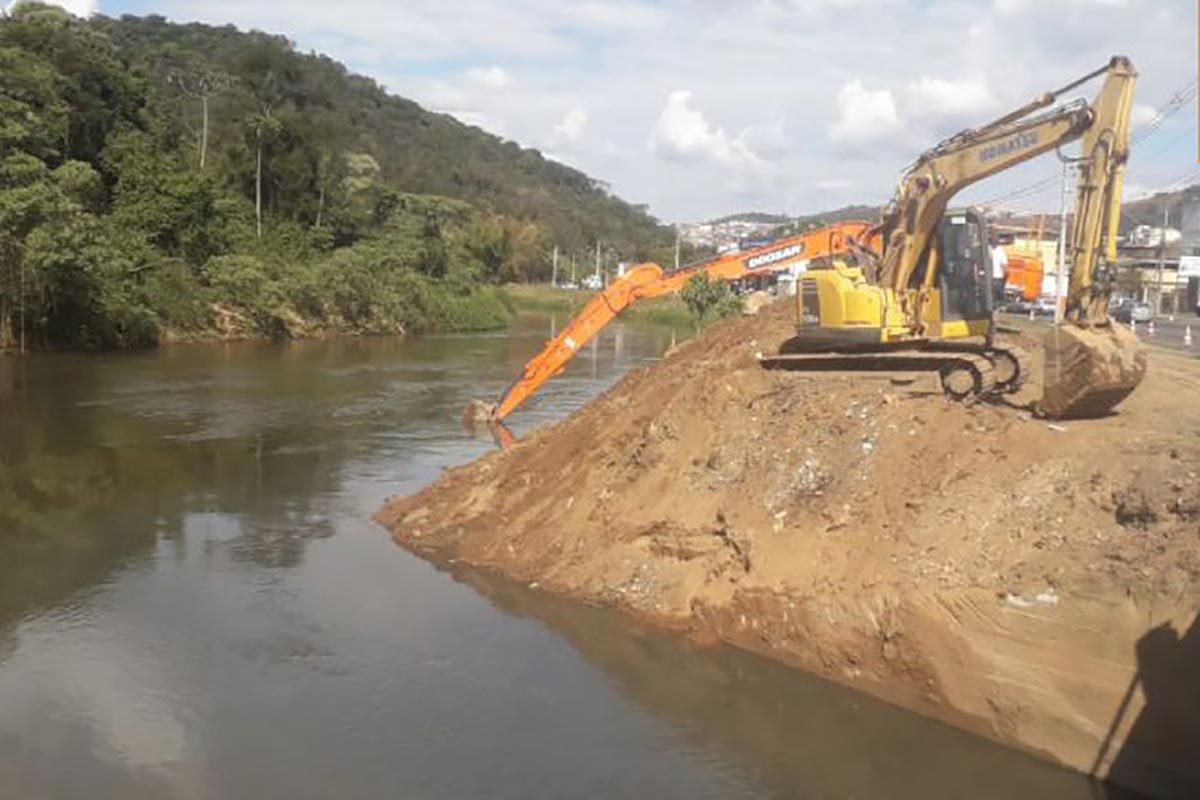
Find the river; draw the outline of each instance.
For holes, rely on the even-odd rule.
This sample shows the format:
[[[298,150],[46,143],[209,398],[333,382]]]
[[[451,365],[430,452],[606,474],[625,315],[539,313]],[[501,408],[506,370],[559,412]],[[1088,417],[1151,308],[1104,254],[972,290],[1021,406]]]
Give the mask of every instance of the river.
[[[1085,779],[1063,770],[743,652],[725,648],[696,649],[675,637],[642,630],[606,611],[579,606],[480,574],[440,571],[396,547],[369,519],[386,495],[412,491],[493,445],[465,434],[458,421],[468,399],[496,396],[550,331],[551,320],[530,315],[505,333],[400,339],[178,346],[150,352],[100,355],[50,354],[0,360],[0,797],[247,798],[933,797],[1097,797]],[[517,431],[561,417],[634,366],[655,360],[669,344],[671,331],[617,323],[514,418]]]

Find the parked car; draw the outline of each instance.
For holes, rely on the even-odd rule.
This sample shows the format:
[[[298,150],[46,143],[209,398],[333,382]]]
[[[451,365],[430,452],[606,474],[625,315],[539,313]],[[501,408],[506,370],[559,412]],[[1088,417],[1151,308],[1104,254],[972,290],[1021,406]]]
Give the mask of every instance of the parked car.
[[[1109,309],[1109,316],[1116,321],[1125,323],[1136,322],[1149,322],[1153,317],[1153,307],[1148,303],[1129,300],[1122,300]]]
[[[1008,313],[1027,315],[1032,307],[1032,302],[1021,298],[1017,297],[1004,304],[1002,310]]]
[[[1056,298],[1052,297],[1039,297],[1032,305],[1034,313],[1039,316],[1047,316],[1054,317],[1056,309]]]

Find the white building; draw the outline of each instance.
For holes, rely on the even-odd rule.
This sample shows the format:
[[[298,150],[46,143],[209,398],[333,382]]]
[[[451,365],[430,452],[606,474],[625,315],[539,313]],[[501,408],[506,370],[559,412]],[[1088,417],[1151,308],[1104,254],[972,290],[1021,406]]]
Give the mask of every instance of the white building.
[[[1182,252],[1186,255],[1200,255],[1200,197],[1184,204],[1182,208],[1181,239]]]

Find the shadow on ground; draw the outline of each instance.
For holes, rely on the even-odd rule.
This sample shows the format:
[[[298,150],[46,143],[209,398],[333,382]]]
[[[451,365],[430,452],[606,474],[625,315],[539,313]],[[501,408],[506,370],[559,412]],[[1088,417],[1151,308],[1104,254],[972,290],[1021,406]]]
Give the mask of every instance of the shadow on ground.
[[[1135,787],[1153,797],[1174,798],[1200,798],[1200,619],[1199,615],[1182,637],[1172,625],[1166,624],[1151,629],[1139,640],[1136,648],[1137,670],[1096,761],[1097,769],[1108,754],[1112,739],[1125,720],[1131,702],[1139,687],[1146,700],[1115,756],[1108,773],[1109,783],[1124,787]],[[1118,793],[1110,792],[1109,797],[1123,797]]]

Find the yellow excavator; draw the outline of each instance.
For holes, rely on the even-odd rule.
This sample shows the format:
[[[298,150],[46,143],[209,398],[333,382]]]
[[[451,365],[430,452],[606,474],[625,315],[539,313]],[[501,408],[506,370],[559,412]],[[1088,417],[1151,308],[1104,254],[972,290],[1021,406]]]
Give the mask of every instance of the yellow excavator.
[[[763,366],[771,369],[927,371],[939,373],[943,390],[956,398],[970,398],[1025,389],[1035,410],[1051,418],[1084,417],[1106,414],[1137,387],[1145,373],[1145,357],[1134,335],[1111,323],[1106,313],[1113,286],[1123,173],[1129,152],[1130,117],[1136,73],[1128,58],[1116,56],[1105,66],[982,127],[957,133],[921,155],[905,172],[879,223],[855,245],[854,265],[841,261],[810,269],[801,280],[797,297],[797,331]],[[993,318],[989,240],[985,219],[976,209],[947,210],[952,197],[969,185],[1075,140],[1080,140],[1079,181],[1073,229],[1068,245],[1070,279],[1063,320],[1046,334],[1040,386],[1032,354],[997,343]],[[1064,94],[1103,74],[1103,85],[1091,103],[1079,100],[1048,110]]]

